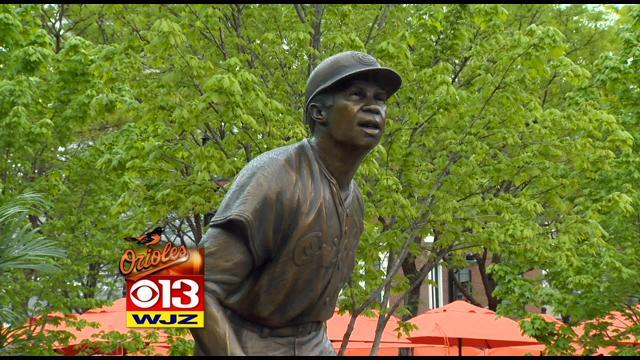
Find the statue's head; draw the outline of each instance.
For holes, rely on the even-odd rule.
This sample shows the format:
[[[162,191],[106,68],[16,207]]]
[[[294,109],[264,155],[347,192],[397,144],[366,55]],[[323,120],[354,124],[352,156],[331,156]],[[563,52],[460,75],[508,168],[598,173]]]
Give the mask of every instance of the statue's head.
[[[353,51],[348,51],[331,56],[320,63],[312,72],[307,82],[304,118],[314,136],[330,136],[337,142],[364,148],[372,148],[379,142],[383,132],[386,118],[386,100],[400,88],[402,80],[399,74],[390,68],[381,67],[375,58],[367,54]]]

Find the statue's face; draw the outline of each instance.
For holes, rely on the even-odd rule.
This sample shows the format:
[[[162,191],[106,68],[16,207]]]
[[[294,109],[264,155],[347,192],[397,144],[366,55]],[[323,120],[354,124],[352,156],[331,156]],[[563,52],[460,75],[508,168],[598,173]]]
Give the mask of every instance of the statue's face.
[[[388,96],[384,90],[373,82],[366,80],[354,80],[343,87],[334,94],[333,105],[326,114],[327,135],[332,137],[335,142],[370,150],[378,144],[384,131],[386,116],[386,101]]]

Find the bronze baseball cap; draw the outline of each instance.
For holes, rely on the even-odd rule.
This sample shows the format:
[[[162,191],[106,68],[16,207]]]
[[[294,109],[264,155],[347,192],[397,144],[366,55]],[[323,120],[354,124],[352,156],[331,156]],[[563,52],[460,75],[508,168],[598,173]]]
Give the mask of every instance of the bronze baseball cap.
[[[305,113],[310,101],[315,95],[337,83],[341,80],[352,77],[356,78],[363,75],[367,75],[386,91],[389,97],[399,89],[402,83],[402,78],[397,72],[389,68],[381,67],[377,60],[372,56],[365,53],[353,51],[349,51],[336,54],[322,61],[312,72],[307,80],[306,89],[306,100],[304,109]]]

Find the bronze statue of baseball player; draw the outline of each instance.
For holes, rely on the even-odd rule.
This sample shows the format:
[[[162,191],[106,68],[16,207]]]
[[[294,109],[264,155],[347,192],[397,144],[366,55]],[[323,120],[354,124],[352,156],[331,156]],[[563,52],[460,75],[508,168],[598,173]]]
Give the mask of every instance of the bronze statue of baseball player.
[[[315,68],[307,81],[304,117],[311,130],[311,138],[261,154],[244,167],[236,178],[211,222],[205,237],[205,328],[191,330],[196,343],[195,355],[336,355],[323,326],[333,314],[339,292],[348,280],[355,264],[355,254],[363,228],[364,207],[361,193],[353,178],[362,160],[379,142],[384,131],[387,99],[401,87],[402,79],[393,69],[381,67],[373,57],[364,53],[350,51],[337,54],[326,59]]]

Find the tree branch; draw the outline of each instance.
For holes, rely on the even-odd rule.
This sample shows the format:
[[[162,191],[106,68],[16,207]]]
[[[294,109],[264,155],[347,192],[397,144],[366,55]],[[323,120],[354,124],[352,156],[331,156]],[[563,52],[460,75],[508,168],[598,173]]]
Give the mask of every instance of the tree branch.
[[[475,300],[468,291],[464,288],[455,275],[451,276],[453,282],[457,289],[461,291],[466,299],[470,301],[473,305],[480,307],[482,307],[482,305]],[[453,275],[453,271],[450,273]]]
[[[318,59],[318,55],[321,51],[321,38],[322,34],[321,30],[322,20],[324,12],[324,8],[323,5],[317,4],[313,4],[314,14],[313,32],[310,41],[310,46],[315,51],[311,53],[309,58],[307,77],[311,72],[316,65]]]
[[[550,86],[557,76],[557,72],[555,70],[551,78],[546,85],[541,103],[541,108],[545,109],[544,108],[547,99],[548,93]]]
[[[202,29],[200,32],[206,39],[215,44],[222,54],[225,61],[228,57],[227,51],[226,53],[226,48],[223,43],[224,39],[221,32],[221,38],[220,43],[216,38],[212,31],[208,25],[208,21],[203,21],[197,12],[189,5],[191,4],[186,4],[187,7],[196,18],[202,23],[205,28],[206,32]],[[219,30],[222,32],[222,29]]]
[[[302,4],[294,4],[294,7],[298,16],[300,20],[303,24],[306,24],[307,21],[305,15],[304,9]]]
[[[372,22],[368,32],[367,37],[364,44],[365,49],[366,49],[368,45],[371,38],[371,35],[376,24],[378,19],[379,14],[377,14],[374,18]]]

